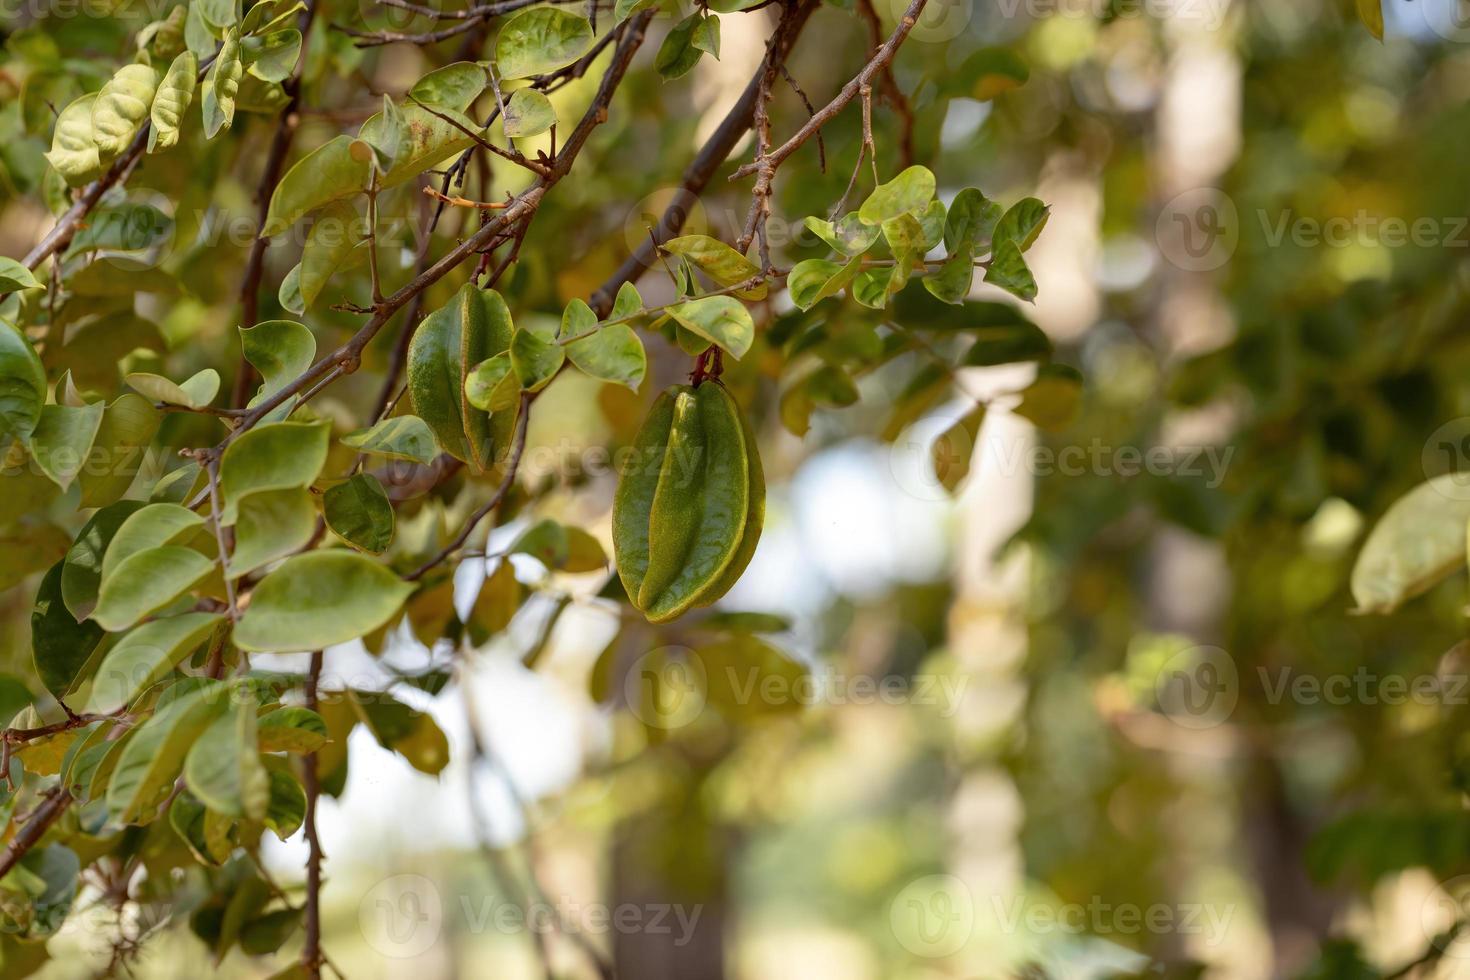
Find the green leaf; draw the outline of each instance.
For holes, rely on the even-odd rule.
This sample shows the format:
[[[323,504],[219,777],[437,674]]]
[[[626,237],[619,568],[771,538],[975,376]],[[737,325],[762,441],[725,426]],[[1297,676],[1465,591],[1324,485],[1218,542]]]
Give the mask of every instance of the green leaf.
[[[636,287],[631,283],[625,283],[618,290],[610,316],[611,320],[620,320],[630,318],[643,309],[643,300]]]
[[[1066,427],[1076,416],[1080,408],[1082,389],[1082,377],[1075,369],[1064,365],[1046,364],[1039,369],[1037,378],[1023,391],[1021,403],[1011,411],[1043,429],[1054,430]]]
[[[710,29],[705,24],[705,16],[697,11],[675,24],[666,35],[655,58],[655,67],[665,80],[674,80],[686,74],[696,66],[707,49]],[[718,24],[714,28],[714,45],[718,47]],[[700,38],[705,47],[696,43],[696,36]]]
[[[893,267],[882,267],[863,271],[855,277],[851,291],[851,297],[861,305],[880,310],[885,309],[889,300],[895,271]]]
[[[179,385],[158,375],[147,373],[133,373],[125,376],[124,381],[136,391],[155,402],[196,409],[208,406],[217,394],[220,386],[220,375],[212,367],[199,372]]]
[[[465,112],[486,87],[488,79],[485,66],[474,62],[455,62],[429,72],[413,85],[408,94],[415,101],[442,109],[447,109],[457,112]]]
[[[251,603],[235,628],[234,641],[241,649],[253,652],[290,652],[314,650],[346,642],[372,632],[395,616],[414,587],[398,579],[390,570],[358,554],[342,550],[324,550],[294,557],[266,576],[254,590]]]
[[[270,779],[270,797],[267,812],[263,822],[283,841],[294,835],[304,822],[307,801],[304,791],[293,775],[282,766],[273,763],[277,761],[269,757],[265,760]],[[335,770],[323,766],[325,775],[330,777]],[[331,793],[330,785],[324,778],[323,785],[324,791]],[[337,771],[346,772],[339,766]]]
[[[241,43],[242,58],[249,73],[257,78],[269,82],[283,82],[290,77],[300,55],[303,40],[300,31],[293,27],[260,35],[244,37]]]
[[[59,175],[72,187],[84,185],[101,174],[101,159],[93,132],[92,109],[97,100],[97,93],[91,93],[74,100],[58,116],[54,128],[51,149],[44,156]]]
[[[952,95],[961,95],[981,101],[987,101],[1023,85],[1029,78],[1029,69],[1023,60],[1011,50],[1000,48],[986,48],[977,51],[967,58],[954,75],[955,87],[952,91]]]
[[[510,353],[507,351],[481,362],[472,369],[465,381],[464,389],[466,399],[470,405],[482,411],[493,412],[504,411],[515,407],[521,388],[512,366]]]
[[[207,640],[223,620],[222,616],[204,613],[186,613],[182,615],[148,622],[130,631],[109,648],[96,670],[85,710],[90,713],[108,714],[126,707],[156,683],[164,679]]]
[[[1002,289],[1028,302],[1033,301],[1038,294],[1038,286],[1022,255],[1021,250],[1014,241],[1005,241],[996,246],[985,276],[985,281]]]
[[[312,753],[329,741],[325,721],[317,712],[299,706],[283,706],[260,716],[257,730],[259,751],[266,752]]]
[[[803,703],[796,695],[806,678],[807,668],[762,639],[746,634],[735,634],[724,640],[701,645],[696,652],[706,683],[706,701],[732,721],[749,721],[767,715],[800,711]],[[751,696],[751,692],[786,692],[787,697]]]
[[[800,262],[789,273],[787,283],[792,302],[802,310],[809,309],[822,300],[836,294],[853,280],[857,273],[862,258],[856,257],[845,265],[821,259],[811,259]]]
[[[511,561],[501,560],[492,574],[486,577],[480,588],[466,624],[470,633],[471,641],[478,645],[483,644],[507,627],[524,599],[525,589],[517,579]]]
[[[539,91],[528,87],[516,90],[507,101],[503,121],[505,136],[512,138],[524,138],[537,136],[551,129],[557,122],[556,113],[549,99]]]
[[[556,7],[542,6],[523,10],[514,15],[501,30],[496,42],[496,62],[502,78],[509,80],[549,73],[572,63],[591,49],[594,34],[590,23],[586,18]]]
[[[565,347],[567,355],[574,365],[589,376],[605,381],[626,386],[636,392],[641,385],[647,369],[647,357],[642,343],[633,330],[625,324],[611,324],[590,335],[572,342]]]
[[[235,818],[260,819],[265,815],[270,793],[270,781],[258,755],[256,706],[252,700],[246,700],[215,720],[201,735],[187,754],[183,772],[186,786],[198,799],[215,812]]]
[[[186,544],[198,529],[204,527],[205,519],[195,512],[177,504],[161,502],[148,504],[133,513],[118,527],[103,557],[101,572],[103,587],[125,560],[139,552],[169,544]]]
[[[440,453],[439,446],[426,422],[414,415],[403,415],[381,420],[370,428],[352,433],[342,438],[341,443],[360,452],[425,464],[432,462]]]
[[[109,781],[106,794],[108,815],[112,822],[118,824],[146,823],[155,817],[158,807],[170,796],[189,749],[228,705],[228,696],[218,682],[203,682],[195,689],[172,700],[134,730],[126,743]]]
[[[220,462],[219,480],[223,498],[220,520],[227,525],[236,523],[240,500],[249,493],[309,486],[316,478],[326,461],[329,446],[331,423],[325,420],[318,422],[277,422],[260,425],[246,432],[226,448]]]
[[[993,242],[996,249],[1006,242],[1014,242],[1022,253],[1028,250],[1036,240],[1046,225],[1050,215],[1050,208],[1036,198],[1026,198],[1010,208],[1000,219],[993,232]]]
[[[614,8],[614,21],[620,23],[636,12],[654,7],[657,0],[616,0]]]
[[[315,360],[316,342],[310,330],[304,324],[287,320],[270,320],[253,326],[239,328],[243,356],[261,375],[263,382],[260,392],[252,403],[274,394],[305,372]]]
[[[720,55],[721,39],[721,26],[719,17],[713,14],[709,14],[696,26],[691,39],[691,43],[695,49],[709,53],[718,60]]]
[[[124,202],[118,206],[100,209],[91,216],[87,225],[74,235],[67,249],[68,257],[89,250],[106,249],[135,251],[150,247],[165,238],[173,230],[173,219],[151,205],[135,202]]]
[[[59,700],[74,688],[82,671],[105,632],[90,619],[79,623],[66,608],[62,597],[61,580],[64,564],[63,560],[53,565],[43,578],[38,589],[31,617],[31,643],[33,662],[37,673],[45,688]]]
[[[861,255],[875,244],[880,234],[880,226],[864,224],[857,212],[850,212],[835,224],[812,216],[804,219],[804,225],[835,250],[849,257]]]
[[[957,194],[947,213],[943,239],[947,251],[953,255],[963,250],[968,246],[983,247],[990,244],[1003,213],[1000,205],[990,200],[977,188],[965,188]]]
[[[150,111],[151,127],[147,149],[150,153],[168,149],[176,145],[185,113],[192,100],[197,82],[198,60],[194,53],[185,50],[175,58],[165,73],[154,96]]]
[[[306,489],[297,487],[253,492],[243,497],[239,504],[235,526],[235,544],[227,565],[227,577],[235,579],[267,564],[297,552],[309,543],[316,530],[317,510],[312,494]]]
[[[26,289],[37,288],[41,286],[27,267],[14,259],[7,257],[0,257],[0,295]]]
[[[244,68],[242,63],[238,30],[231,29],[225,33],[219,52],[206,74],[201,86],[201,102],[205,135],[207,139],[212,139],[222,129],[229,128],[233,121],[235,110],[235,102]]]
[[[442,770],[449,760],[447,739],[430,716],[412,709],[387,694],[364,695],[356,691],[349,691],[352,704],[365,725],[383,747],[398,752],[418,770],[435,776]]]
[[[728,245],[706,235],[691,235],[676,238],[664,243],[660,248],[667,253],[684,257],[721,286],[728,287],[740,284],[759,276],[760,272],[757,265]],[[750,288],[738,291],[735,295],[748,300],[761,300],[767,295],[767,285],[762,282]]]
[[[147,118],[155,95],[159,79],[157,72],[147,65],[134,63],[123,67],[103,85],[92,107],[92,119],[93,137],[100,155],[104,157],[118,156],[125,150]]]
[[[328,489],[324,495],[323,508],[327,525],[333,532],[354,547],[372,554],[381,554],[392,541],[394,529],[394,512],[385,491],[377,479],[369,474],[358,473],[342,483]]]
[[[936,181],[932,172],[921,166],[912,166],[902,172],[891,181],[877,187],[859,209],[859,218],[864,224],[881,226],[884,222],[909,212],[915,212],[925,208],[935,195]]]
[[[546,386],[560,369],[564,362],[566,353],[561,345],[532,330],[522,328],[516,330],[511,340],[509,351],[512,368],[523,389],[532,392],[538,391]]]
[[[572,339],[588,334],[596,330],[598,323],[596,315],[586,302],[578,298],[571,301],[564,310],[556,336],[559,341],[565,343]]]
[[[39,419],[31,436],[31,455],[38,468],[62,490],[67,490],[87,461],[102,420],[105,408],[101,401],[80,407],[48,405],[42,407]]]
[[[391,171],[402,149],[408,142],[409,133],[402,113],[396,103],[385,93],[382,97],[382,108],[377,117],[377,124],[370,127],[365,125],[360,132],[359,143],[371,149],[371,161],[381,175]]]
[[[1359,613],[1388,614],[1466,565],[1466,527],[1470,520],[1470,496],[1464,492],[1464,475],[1451,472],[1420,484],[1392,504],[1372,529],[1352,569],[1350,587]]]
[[[1385,25],[1382,4],[1382,0],[1356,0],[1356,7],[1359,18],[1377,40],[1383,41],[1385,34]]]
[[[818,406],[841,408],[855,404],[859,399],[859,392],[849,373],[834,365],[822,365],[802,378],[783,394],[779,408],[783,426],[794,435],[804,436],[809,429],[811,412]]]
[[[471,465],[472,471],[481,472],[507,451],[514,419],[511,415],[489,416],[470,405],[465,388],[472,368],[509,348],[514,329],[508,307],[498,292],[478,289],[468,282],[443,306],[423,318],[414,334],[408,353],[407,386],[415,414],[424,419],[446,453]]]
[[[752,318],[746,307],[733,297],[721,295],[691,300],[669,309],[668,313],[681,326],[702,338],[715,344],[737,359],[748,352],[754,341],[755,330]]]
[[[312,224],[305,243],[299,268],[299,288],[303,309],[313,305],[333,275],[348,262],[357,248],[364,240],[362,232],[364,225],[355,209],[345,201],[335,201],[328,205]]]
[[[214,563],[199,552],[175,545],[169,545],[138,552],[123,560],[101,586],[93,618],[111,633],[129,628],[145,617],[163,608],[196,585],[214,569]]]
[[[935,477],[948,493],[953,494],[969,475],[981,425],[985,415],[985,405],[979,405],[968,412],[943,433],[931,448],[931,460]]]
[[[973,252],[971,246],[966,244],[948,258],[941,266],[937,273],[924,276],[922,280],[924,286],[932,295],[946,303],[959,304],[967,297],[973,284],[974,270]]]
[[[76,478],[81,490],[79,505],[84,508],[104,506],[113,502],[125,494],[147,462],[145,453],[161,423],[161,416],[146,399],[134,393],[124,393],[106,408],[94,440],[91,457]]]
[[[990,366],[1028,361],[1046,360],[1051,356],[1053,348],[1050,340],[1040,328],[1028,321],[1021,320],[1013,323],[973,328],[975,342],[961,362],[967,366]]]
[[[39,357],[29,342],[18,330],[7,323],[0,323],[0,446],[14,438],[27,447],[39,421],[47,390],[45,371]]]
[[[367,163],[352,154],[353,137],[344,134],[336,137],[309,153],[290,168],[282,178],[273,193],[262,233],[271,236],[279,235],[306,214],[331,202],[356,195],[365,189],[369,173]]]
[[[82,620],[90,617],[96,605],[104,555],[114,535],[127,517],[144,505],[141,501],[122,500],[98,510],[85,524],[66,554],[61,583],[63,599],[67,608],[77,620]]]

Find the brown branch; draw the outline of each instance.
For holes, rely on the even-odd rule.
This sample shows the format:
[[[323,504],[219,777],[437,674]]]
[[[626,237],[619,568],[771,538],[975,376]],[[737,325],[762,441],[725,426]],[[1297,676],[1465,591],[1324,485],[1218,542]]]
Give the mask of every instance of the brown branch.
[[[864,86],[871,86],[872,80],[890,64],[913,28],[928,0],[912,0],[894,32],[859,73],[842,88],[832,101],[817,112],[796,134],[769,154],[771,164],[778,167],[853,100]],[[732,181],[758,172],[757,162],[742,165],[731,176]]]
[[[9,873],[31,848],[35,846],[48,829],[58,820],[74,799],[68,790],[59,785],[52,789],[44,800],[28,817],[14,837],[0,854],[0,879]]]
[[[281,87],[289,98],[281,112],[255,194],[257,209],[256,235],[252,243],[240,291],[241,321],[247,328],[258,323],[259,291],[269,239],[262,233],[268,214],[271,199],[284,171],[284,165],[300,122],[301,83],[315,10],[315,0],[308,0],[298,16],[298,26],[302,39],[297,61],[290,75]],[[232,390],[231,404],[237,408],[247,403],[257,375],[252,365],[242,356],[239,362]]]
[[[410,95],[408,101],[450,125],[475,141],[477,145],[544,177],[548,175],[548,168],[539,162],[530,160],[518,151],[501,147],[493,143],[483,136],[449,116],[421,102]]]
[[[20,729],[8,728],[0,733],[0,739],[11,745],[18,745],[88,725],[94,722],[115,718],[117,714],[80,714],[70,716],[65,720],[30,729]]]
[[[905,169],[914,162],[914,137],[915,119],[911,106],[898,84],[890,63],[884,67],[881,73],[881,90],[883,95],[898,116],[900,123],[899,149],[900,153],[900,166]],[[856,8],[868,27],[871,46],[876,53],[883,42],[881,21],[872,0],[857,0]]]
[[[317,825],[317,809],[320,793],[318,750],[313,750],[303,758],[303,782],[306,798],[306,805],[303,824],[305,838],[309,845],[304,922],[305,939],[301,962],[308,976],[314,980],[319,980],[323,958],[321,947],[321,874],[322,854]],[[306,707],[314,712],[319,709],[318,689],[323,663],[323,651],[317,650],[311,654],[310,666],[305,682]]]
[[[695,196],[702,192],[752,124],[755,105],[765,71],[764,64],[753,75],[742,94],[684,172],[680,186],[682,193],[666,209],[660,220],[659,228],[674,236],[681,229],[688,214],[683,206],[684,195]],[[620,286],[636,279],[656,257],[656,240],[642,243],[614,274],[593,293],[589,304],[600,317],[608,315]],[[814,2],[802,2],[779,23],[777,27],[779,58],[782,62],[788,56],[800,32],[819,4]]]
[[[456,12],[444,12],[399,0],[378,0],[383,4],[443,20],[458,21],[451,27],[416,34],[388,31],[363,31],[333,23],[332,29],[357,39],[355,46],[362,49],[400,42],[422,45],[433,44],[472,30],[488,19],[541,2],[541,0],[509,0]],[[581,0],[549,0],[553,3],[573,3]]]

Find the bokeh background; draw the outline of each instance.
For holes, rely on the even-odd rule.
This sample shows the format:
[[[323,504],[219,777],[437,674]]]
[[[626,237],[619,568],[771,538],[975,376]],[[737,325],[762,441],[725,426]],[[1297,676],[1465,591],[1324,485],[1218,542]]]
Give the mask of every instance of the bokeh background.
[[[909,362],[864,377],[857,405],[818,408],[801,438],[781,426],[781,384],[756,370],[740,389],[761,435],[770,489],[769,521],[753,566],[720,608],[780,616],[767,639],[806,665],[813,680],[776,698],[777,710],[732,722],[705,703],[698,679],[658,673],[658,640],[625,625],[595,575],[550,579],[533,560],[514,569],[534,595],[503,634],[468,654],[461,682],[414,699],[449,735],[452,762],[437,779],[416,772],[359,728],[344,791],[323,803],[328,954],[349,978],[538,977],[542,938],[561,977],[592,976],[570,932],[611,953],[628,978],[812,980],[1153,976],[1212,978],[1470,976],[1470,940],[1457,941],[1470,859],[1464,580],[1458,576],[1392,617],[1354,617],[1346,583],[1363,534],[1395,498],[1426,477],[1470,465],[1470,12],[1455,0],[1385,0],[1386,40],[1375,40],[1347,0],[933,0],[894,68],[913,108],[915,157],[937,173],[942,197],[973,184],[1004,203],[1035,194],[1054,210],[1031,256],[1041,293],[1030,315],[1086,380],[1081,414],[1061,432],[1041,433],[1003,407],[1032,368],[964,369],[963,392],[1002,400],[984,419],[971,477],[952,495],[932,475],[932,444],[969,402],[909,398]],[[723,51],[677,85],[660,82],[647,48],[586,157],[539,215],[510,292],[522,298],[587,296],[641,239],[684,167],[756,68],[772,22],[769,10],[725,16]],[[196,293],[153,310],[174,350],[226,351],[235,313],[194,297],[232,295],[249,239],[251,167],[201,146],[197,156],[149,159],[129,193],[197,187],[169,209],[176,231],[159,261],[187,270]],[[545,395],[531,430],[528,480],[562,481],[541,506],[606,538],[613,476],[589,469],[589,450],[625,440],[639,403],[569,377]],[[826,174],[807,161],[781,171],[771,225],[782,265],[814,252],[799,223],[840,196],[862,139],[856,106],[825,128]],[[803,88],[820,104],[867,60],[868,27],[840,0],[817,12],[790,63]],[[44,229],[48,214],[24,196],[38,149],[15,101],[0,107],[0,252],[19,255]],[[267,976],[281,964],[233,953],[222,965],[176,923],[154,935],[133,968],[140,977]],[[328,651],[326,684],[382,685],[454,653],[422,646],[407,625],[376,655],[358,646]],[[55,938],[47,978],[97,976],[116,925],[104,908]],[[413,45],[364,52],[357,75],[321,85],[398,91],[429,64]],[[720,175],[691,208],[690,229],[731,240],[743,221],[749,188]],[[83,17],[38,22],[69,58],[114,49],[113,29]],[[973,55],[998,46],[1026,63],[1026,84],[980,101]],[[25,664],[29,594],[0,592],[6,658]],[[885,175],[899,170],[903,119],[880,99],[873,118]],[[297,882],[306,849],[295,840],[264,851],[274,876]],[[451,601],[466,615],[487,568],[462,567]],[[344,121],[309,111],[298,146],[314,146]],[[12,66],[39,32],[22,10],[7,43]],[[777,135],[801,125],[802,105],[787,91],[776,102]],[[372,397],[368,371],[340,385],[343,404]],[[570,111],[588,100],[597,72],[557,96]],[[649,344],[664,383],[688,368]],[[664,700],[656,718],[626,710],[651,689]],[[485,752],[474,762],[465,708],[480,718]],[[621,678],[593,670],[616,636]],[[655,269],[640,284],[652,303],[667,287]],[[885,34],[904,5],[877,0]],[[492,554],[525,525],[512,523],[487,543]],[[272,255],[271,283],[295,261]],[[128,928],[149,931],[145,903]]]

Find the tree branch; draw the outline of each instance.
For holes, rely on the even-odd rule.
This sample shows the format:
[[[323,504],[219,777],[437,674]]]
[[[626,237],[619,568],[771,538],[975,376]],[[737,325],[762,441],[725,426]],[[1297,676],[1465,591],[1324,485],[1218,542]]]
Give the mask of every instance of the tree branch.
[[[301,963],[310,978],[319,980],[323,958],[321,948],[321,911],[320,904],[322,854],[317,825],[317,808],[320,792],[317,750],[313,750],[303,758],[303,784],[306,796],[306,805],[303,826],[304,836],[309,845],[304,922],[305,939]],[[314,712],[319,709],[318,689],[323,663],[323,651],[317,650],[312,653],[309,671],[305,683],[306,707]]]
[[[768,155],[771,165],[778,167],[853,100],[863,87],[871,87],[872,80],[892,62],[899,49],[915,25],[928,0],[912,0],[894,32],[861,71],[840,90],[833,100],[821,109],[791,138]],[[756,161],[740,166],[729,179],[736,180],[758,172],[759,168]]]
[[[282,86],[289,99],[282,109],[255,195],[257,210],[256,235],[252,243],[241,288],[240,300],[242,324],[246,327],[254,326],[258,321],[259,290],[269,239],[261,233],[268,215],[270,202],[281,176],[300,121],[301,85],[315,9],[315,0],[308,0],[298,17],[298,28],[302,37],[300,52],[292,73]],[[237,408],[245,404],[256,377],[255,369],[241,356],[233,386],[231,404]]]
[[[752,124],[755,106],[765,69],[763,64],[753,75],[742,94],[685,170],[680,186],[685,195],[696,196],[702,192]],[[637,278],[655,259],[655,242],[650,240],[642,243],[614,274],[593,293],[589,304],[601,318],[611,310],[617,292],[622,285]],[[777,26],[779,59],[784,63],[804,26],[819,4],[815,2],[802,2]],[[688,215],[682,198],[674,201],[665,210],[658,227],[672,235],[681,230]]]

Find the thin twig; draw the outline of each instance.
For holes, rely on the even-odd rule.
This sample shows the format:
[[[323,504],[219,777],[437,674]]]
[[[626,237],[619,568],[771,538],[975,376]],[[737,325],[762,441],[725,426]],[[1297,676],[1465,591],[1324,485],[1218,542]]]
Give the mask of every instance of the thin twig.
[[[893,33],[863,69],[839,91],[832,101],[822,108],[793,136],[769,154],[770,159],[777,167],[855,99],[863,86],[870,86],[873,78],[890,64],[915,25],[928,0],[912,0]],[[753,161],[738,168],[731,176],[731,181],[755,174],[760,169]]]
[[[302,831],[309,846],[308,852],[304,924],[305,939],[301,962],[309,977],[319,980],[323,959],[321,948],[321,875],[322,853],[317,824],[317,808],[320,794],[318,750],[305,754],[303,761],[303,786],[307,797]],[[305,699],[307,708],[316,712],[319,708],[318,688],[323,664],[323,652],[319,650],[312,652],[309,670],[305,680]]]
[[[529,411],[534,395],[528,392],[522,392],[517,407],[517,418],[510,448],[504,464],[502,479],[490,499],[467,519],[454,539],[438,553],[404,578],[408,581],[416,581],[454,554],[468,539],[479,523],[498,507],[514,483],[519,463],[525,448]]]

